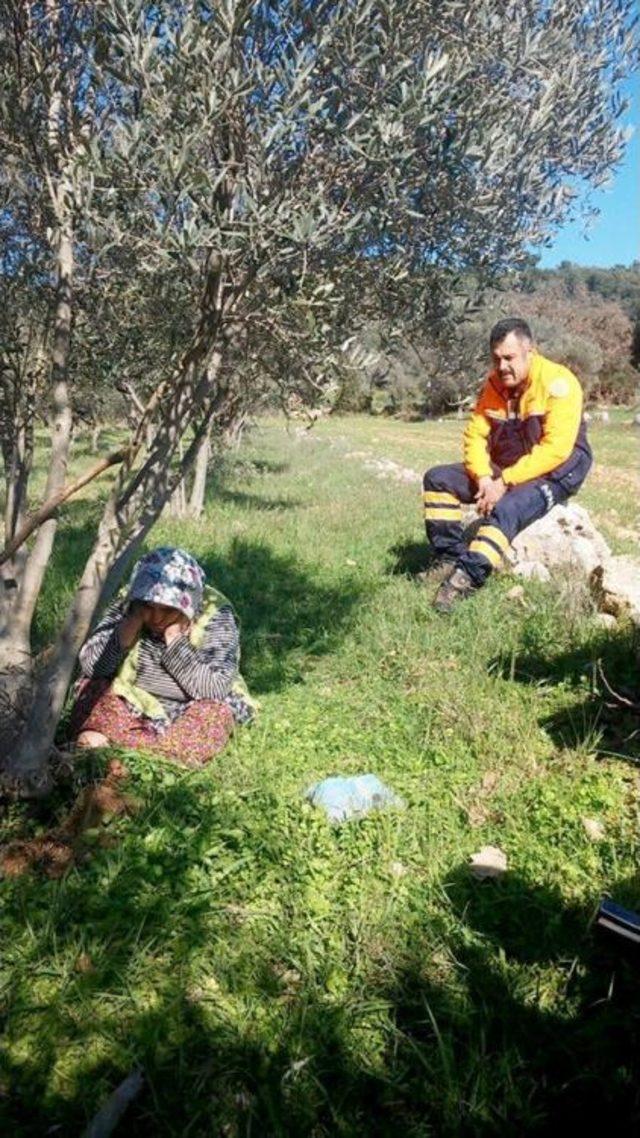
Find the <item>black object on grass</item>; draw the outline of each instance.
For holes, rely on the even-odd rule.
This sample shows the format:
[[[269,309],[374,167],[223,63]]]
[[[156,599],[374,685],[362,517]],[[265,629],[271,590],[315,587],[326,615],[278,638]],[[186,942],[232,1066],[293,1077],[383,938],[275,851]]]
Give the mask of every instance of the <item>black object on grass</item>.
[[[605,899],[600,904],[595,922],[597,928],[623,938],[630,942],[640,945],[640,915],[621,906],[610,900]]]

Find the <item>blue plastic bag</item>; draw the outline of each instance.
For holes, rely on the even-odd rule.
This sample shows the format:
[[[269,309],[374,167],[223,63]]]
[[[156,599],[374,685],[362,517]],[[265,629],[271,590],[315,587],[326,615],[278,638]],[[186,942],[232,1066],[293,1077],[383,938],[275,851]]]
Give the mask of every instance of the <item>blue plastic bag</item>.
[[[362,817],[372,811],[391,806],[404,807],[404,802],[375,775],[366,774],[352,777],[336,776],[327,778],[309,788],[304,796],[314,805],[323,809],[329,820],[335,824]]]

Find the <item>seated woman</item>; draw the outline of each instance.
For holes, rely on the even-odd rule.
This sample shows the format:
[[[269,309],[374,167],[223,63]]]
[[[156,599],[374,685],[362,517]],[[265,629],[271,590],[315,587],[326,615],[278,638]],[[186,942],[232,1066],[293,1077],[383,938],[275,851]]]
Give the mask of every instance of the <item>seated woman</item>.
[[[235,724],[250,721],[254,707],[239,673],[239,634],[232,607],[220,593],[205,585],[205,573],[193,556],[178,548],[161,547],[142,557],[135,567],[125,599],[113,603],[81,650],[79,659],[82,676],[76,688],[76,701],[71,714],[70,733],[80,747],[90,748],[111,745],[151,751],[193,767],[205,764],[224,747]]]

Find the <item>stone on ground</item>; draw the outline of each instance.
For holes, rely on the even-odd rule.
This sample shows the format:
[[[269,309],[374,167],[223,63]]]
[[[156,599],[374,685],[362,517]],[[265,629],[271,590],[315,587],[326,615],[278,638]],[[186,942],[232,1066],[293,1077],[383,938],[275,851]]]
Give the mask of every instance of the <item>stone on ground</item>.
[[[599,610],[617,617],[629,616],[636,624],[640,623],[640,562],[629,556],[616,556],[599,565],[595,566],[590,576],[591,590]]]
[[[587,511],[583,507],[573,504],[555,506],[547,515],[535,522],[515,538],[512,547],[512,557],[515,564],[533,562],[548,568],[559,566],[567,567],[572,566],[588,575],[597,567],[610,560],[611,552],[605,540],[593,524]]]

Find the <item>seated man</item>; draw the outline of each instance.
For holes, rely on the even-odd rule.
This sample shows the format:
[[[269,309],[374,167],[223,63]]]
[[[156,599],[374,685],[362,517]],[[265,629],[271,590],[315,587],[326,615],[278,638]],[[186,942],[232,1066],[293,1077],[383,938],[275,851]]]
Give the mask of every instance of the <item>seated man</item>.
[[[463,463],[433,467],[424,476],[424,500],[427,537],[440,561],[449,570],[436,595],[433,606],[444,614],[482,585],[499,562],[518,533],[578,490],[591,467],[592,457],[582,413],[582,392],[579,381],[568,369],[545,358],[535,351],[531,331],[524,319],[510,318],[497,322],[490,334],[492,367],[464,433]],[[464,541],[461,504],[474,502],[485,520],[468,546]]]

